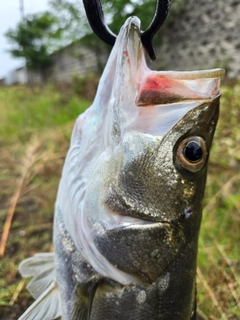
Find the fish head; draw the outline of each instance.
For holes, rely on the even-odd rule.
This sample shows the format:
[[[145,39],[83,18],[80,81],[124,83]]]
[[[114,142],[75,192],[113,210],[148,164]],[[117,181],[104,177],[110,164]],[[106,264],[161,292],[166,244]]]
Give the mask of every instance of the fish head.
[[[150,70],[146,64],[140,36],[140,22],[138,18],[130,17],[122,28],[101,79],[96,97],[92,105],[76,122],[58,193],[57,205],[63,213],[65,224],[77,248],[85,258],[100,275],[125,284],[135,281],[152,283],[175,261],[183,254],[189,257],[188,266],[193,274],[196,267],[197,242],[201,219],[201,203],[203,198],[206,180],[208,159],[219,111],[219,84],[223,71],[219,69],[188,72],[159,72]]]
[[[100,206],[104,208],[104,217],[92,218],[96,226],[102,226],[101,232],[96,233],[94,240],[99,250],[111,263],[119,268],[151,283],[162,274],[166,267],[180,255],[183,249],[188,248],[188,253],[195,265],[197,250],[197,242],[201,219],[202,203],[206,181],[208,158],[213,136],[218,117],[219,97],[216,97],[213,101],[204,102],[187,112],[166,134],[162,136],[131,130],[125,133],[121,142],[113,151],[105,170],[100,164],[100,172],[96,171],[95,177],[102,174],[104,181],[101,194],[97,193],[101,201]],[[91,194],[97,191],[97,187],[92,190]]]

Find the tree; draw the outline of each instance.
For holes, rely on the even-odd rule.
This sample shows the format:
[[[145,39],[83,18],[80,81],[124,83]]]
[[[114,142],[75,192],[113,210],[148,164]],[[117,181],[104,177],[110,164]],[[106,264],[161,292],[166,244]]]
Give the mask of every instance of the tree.
[[[29,15],[13,29],[8,30],[5,35],[11,43],[15,45],[14,49],[9,50],[13,57],[17,57],[18,58],[22,57],[26,59],[26,63],[28,68],[34,70],[38,70],[42,71],[42,75],[44,75],[44,71],[51,63],[51,59],[49,55],[54,49],[55,46],[54,41],[60,39],[61,35],[61,29],[56,28],[56,24],[57,20],[50,12],[43,12],[45,13]]]
[[[49,4],[52,14],[56,18],[57,22],[57,27],[61,32],[61,46],[67,45],[80,39],[87,34],[92,33],[86,17],[82,1],[76,0],[70,1],[72,0],[49,0]]]

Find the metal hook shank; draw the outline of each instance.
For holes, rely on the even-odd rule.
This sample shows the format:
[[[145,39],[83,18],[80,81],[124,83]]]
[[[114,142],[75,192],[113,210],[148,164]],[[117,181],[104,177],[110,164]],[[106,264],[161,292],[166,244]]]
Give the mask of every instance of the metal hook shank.
[[[116,35],[109,29],[105,22],[102,8],[100,0],[83,0],[83,2],[88,20],[91,27],[97,36],[102,40],[108,44],[112,46],[114,45],[116,39]],[[156,57],[152,42],[153,37],[158,30],[163,24],[167,17],[170,8],[171,0],[157,0],[156,11],[153,19],[150,25],[146,31],[141,33],[141,37],[142,43],[148,54],[151,60],[156,60]]]
[[[161,26],[162,26],[166,19],[171,5],[171,0],[157,0],[156,8],[154,17],[150,25],[145,32],[141,32],[141,37],[142,43],[148,53],[149,56],[152,61],[156,59],[156,55],[153,46],[152,41],[154,36]]]
[[[99,38],[108,44],[112,46],[114,45],[116,39],[116,35],[111,31],[105,23],[104,18],[103,12],[100,0],[83,0],[83,2],[88,20],[90,25],[92,29]]]

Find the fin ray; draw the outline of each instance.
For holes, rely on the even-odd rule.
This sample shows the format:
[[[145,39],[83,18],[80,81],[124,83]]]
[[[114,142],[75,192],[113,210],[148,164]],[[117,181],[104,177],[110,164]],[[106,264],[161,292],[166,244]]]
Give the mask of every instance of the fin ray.
[[[54,257],[54,253],[50,252],[52,253],[38,253],[33,256],[22,261],[19,266],[19,271],[23,278],[28,277],[34,276],[39,273],[42,272],[47,269],[56,267],[55,266]]]
[[[32,296],[36,299],[48,288],[51,283],[55,278],[55,269],[51,269],[53,268],[45,270],[44,271],[38,274],[34,277],[32,279],[27,286],[28,291],[30,292]]]
[[[43,292],[38,298],[25,312],[18,320],[50,320],[59,318],[61,315],[61,309],[60,294],[56,282],[52,282],[48,289]]]

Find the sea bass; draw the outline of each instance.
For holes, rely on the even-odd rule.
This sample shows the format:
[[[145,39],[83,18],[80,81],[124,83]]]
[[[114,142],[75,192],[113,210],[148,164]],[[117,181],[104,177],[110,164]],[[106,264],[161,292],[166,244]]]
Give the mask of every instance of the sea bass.
[[[37,300],[20,319],[53,319],[61,316],[63,320],[105,320],[147,320],[196,319],[196,260],[203,198],[207,172],[207,163],[219,112],[220,80],[224,72],[220,69],[193,72],[153,71],[147,67],[140,37],[140,20],[131,16],[122,27],[103,73],[95,99],[91,107],[77,119],[72,135],[70,147],[67,155],[57,196],[54,226],[54,253],[38,254],[20,264],[20,272],[25,276],[34,276],[28,287]]]

